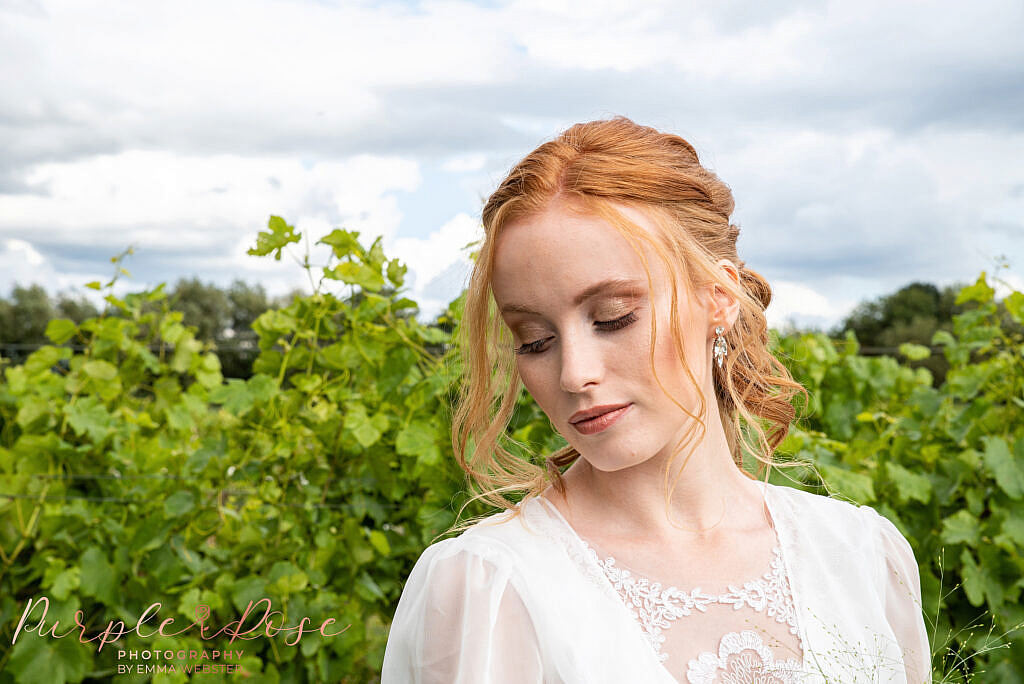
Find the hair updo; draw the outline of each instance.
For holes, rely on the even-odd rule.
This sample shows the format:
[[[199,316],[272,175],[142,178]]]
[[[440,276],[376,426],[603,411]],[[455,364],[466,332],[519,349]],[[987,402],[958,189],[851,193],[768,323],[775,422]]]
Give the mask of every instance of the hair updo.
[[[649,244],[670,273],[681,273],[691,289],[713,282],[736,297],[740,304],[738,318],[724,336],[729,350],[722,367],[712,364],[717,403],[733,459],[742,471],[744,449],[760,462],[761,473],[774,464],[773,453],[787,433],[796,411],[789,400],[803,389],[768,349],[768,329],[764,311],[771,300],[771,288],[761,275],[747,268],[735,250],[740,228],[729,222],[735,204],[729,187],[700,164],[696,151],[685,139],[619,117],[574,125],[550,142],[546,142],[517,163],[486,202],[482,214],[485,235],[470,277],[458,340],[463,356],[463,380],[452,423],[452,440],[456,459],[480,493],[475,496],[503,509],[511,507],[503,492],[525,492],[526,497],[539,494],[550,482],[564,492],[560,468],[573,462],[580,454],[570,445],[547,457],[544,467],[511,454],[502,444],[522,384],[514,362],[511,333],[496,310],[491,285],[496,239],[509,222],[538,214],[556,197],[571,201],[615,227],[640,254],[640,242]],[[705,427],[707,398],[696,387],[699,399],[696,413],[676,402],[692,420],[681,446],[696,443]],[[695,378],[686,364],[677,309],[679,294],[672,280],[670,330],[686,371],[696,388]],[[641,208],[659,228],[655,236],[626,219],[614,204]],[[723,257],[739,267],[739,285],[715,264]]]

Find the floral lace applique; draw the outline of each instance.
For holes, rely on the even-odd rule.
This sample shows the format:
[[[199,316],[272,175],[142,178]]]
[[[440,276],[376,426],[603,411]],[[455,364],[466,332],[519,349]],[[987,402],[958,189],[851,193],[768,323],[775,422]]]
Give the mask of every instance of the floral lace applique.
[[[689,661],[687,679],[690,684],[790,684],[796,682],[802,664],[800,660],[792,659],[776,662],[771,650],[763,642],[757,633],[747,630],[738,633],[730,632],[721,639],[717,657],[709,652],[702,653],[699,658]]]
[[[728,591],[717,595],[706,593],[698,587],[687,593],[674,587],[663,589],[661,584],[635,575],[629,570],[616,567],[614,557],[602,559],[584,542],[588,553],[600,567],[637,622],[662,663],[669,655],[660,651],[666,638],[662,631],[669,628],[673,621],[692,614],[694,610],[705,612],[710,604],[732,605],[734,611],[746,608],[766,614],[778,623],[787,625],[790,633],[798,636],[795,607],[781,556],[781,547],[775,546],[769,569],[762,577],[739,586],[729,585]],[[776,662],[772,652],[754,631],[729,632],[720,640],[718,655],[707,651],[689,662],[687,678],[691,684],[786,684],[796,681],[796,675],[802,664],[800,660],[792,659]]]

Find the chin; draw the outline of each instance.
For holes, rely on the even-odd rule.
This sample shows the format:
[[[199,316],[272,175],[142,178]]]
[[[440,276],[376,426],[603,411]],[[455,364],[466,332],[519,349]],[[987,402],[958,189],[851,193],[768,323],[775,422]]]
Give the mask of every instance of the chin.
[[[610,473],[622,471],[626,470],[634,466],[639,465],[639,462],[635,463],[613,464],[609,467],[600,468],[595,465],[595,469],[602,471],[600,472]]]
[[[599,458],[587,458],[581,455],[582,459],[587,461],[590,466],[596,470],[607,473],[622,471],[641,464],[649,460],[649,457],[643,457],[636,454],[630,454],[628,458],[616,457],[610,457],[605,459]]]

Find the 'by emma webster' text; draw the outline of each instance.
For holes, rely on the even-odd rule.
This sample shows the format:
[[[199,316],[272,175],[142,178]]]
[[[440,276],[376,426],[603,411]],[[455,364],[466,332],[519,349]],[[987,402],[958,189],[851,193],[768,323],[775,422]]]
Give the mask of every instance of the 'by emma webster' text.
[[[170,673],[199,674],[219,674],[241,672],[241,665],[235,664],[185,664],[179,667],[172,664],[118,664],[118,674],[147,674]]]

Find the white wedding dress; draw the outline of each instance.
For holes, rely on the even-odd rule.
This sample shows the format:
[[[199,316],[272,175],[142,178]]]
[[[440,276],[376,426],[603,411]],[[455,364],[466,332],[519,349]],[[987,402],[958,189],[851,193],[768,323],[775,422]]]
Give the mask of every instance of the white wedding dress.
[[[384,659],[381,684],[643,683],[786,684],[793,682],[930,682],[930,654],[921,610],[918,571],[910,546],[893,524],[872,509],[761,482],[777,540],[760,576],[731,578],[719,586],[670,587],[622,565],[578,536],[554,505],[542,497],[524,500],[519,517],[504,511],[478,523],[458,537],[438,542],[424,551],[408,579],[394,617]]]

